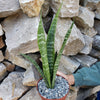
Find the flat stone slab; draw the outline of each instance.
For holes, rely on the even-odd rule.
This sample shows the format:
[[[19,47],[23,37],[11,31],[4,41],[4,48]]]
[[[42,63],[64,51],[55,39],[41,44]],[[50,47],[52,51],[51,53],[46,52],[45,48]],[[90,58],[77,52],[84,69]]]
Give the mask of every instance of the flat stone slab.
[[[24,92],[25,93],[28,89],[28,87],[23,86],[22,82],[23,76],[23,72],[13,72],[9,74],[7,78],[4,79],[0,86],[0,98],[2,98],[4,100],[18,100],[18,98],[20,98]]]

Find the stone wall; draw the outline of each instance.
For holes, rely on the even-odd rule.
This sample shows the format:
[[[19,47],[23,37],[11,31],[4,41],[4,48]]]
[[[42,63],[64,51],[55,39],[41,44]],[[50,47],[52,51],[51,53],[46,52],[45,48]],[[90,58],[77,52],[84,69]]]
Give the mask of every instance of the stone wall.
[[[42,10],[42,14],[44,27],[46,32],[44,33],[47,33],[53,17],[57,11],[57,10],[62,2],[63,1],[63,3],[58,20],[56,32],[55,45],[55,51],[59,51],[60,48],[65,35],[72,22],[73,18],[75,22],[75,23],[70,36],[66,45],[63,52],[58,70],[59,70],[66,74],[70,74],[77,71],[80,68],[84,67],[89,67],[98,61],[100,61],[100,0],[46,0],[0,0],[0,100],[40,100],[40,98],[37,93],[35,86],[34,88],[30,87],[36,85],[36,81],[41,77],[37,71],[33,65],[28,61],[23,58],[20,54],[21,53],[27,54],[37,61],[38,64],[41,65],[40,55],[37,43],[37,33],[40,17],[39,18],[41,8]],[[66,100],[83,100],[87,97],[95,93],[100,90],[100,87],[95,87],[89,88],[85,91],[79,93],[80,89],[72,86],[69,94]],[[83,94],[84,98],[82,99]]]

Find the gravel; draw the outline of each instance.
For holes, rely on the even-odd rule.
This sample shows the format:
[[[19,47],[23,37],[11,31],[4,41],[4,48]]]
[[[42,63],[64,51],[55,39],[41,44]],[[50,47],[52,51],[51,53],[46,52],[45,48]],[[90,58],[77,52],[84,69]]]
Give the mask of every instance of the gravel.
[[[59,76],[56,76],[56,80],[54,89],[47,88],[45,83],[43,79],[39,81],[38,86],[39,93],[45,98],[50,99],[57,99],[61,98],[67,94],[69,90],[69,85],[67,81],[67,79],[66,81],[63,77]]]

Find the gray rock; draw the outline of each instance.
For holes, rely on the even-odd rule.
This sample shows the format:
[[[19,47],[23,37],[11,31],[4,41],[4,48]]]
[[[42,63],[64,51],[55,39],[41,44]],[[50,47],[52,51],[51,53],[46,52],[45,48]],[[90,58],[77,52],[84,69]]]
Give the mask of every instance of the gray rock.
[[[8,77],[4,80],[0,86],[0,98],[2,98],[4,100],[18,100],[18,98],[20,98],[24,92],[25,93],[28,89],[29,88],[22,85],[23,73],[21,72],[13,72],[11,73],[10,73]]]
[[[96,8],[97,8],[95,12],[96,16],[95,17],[100,20],[100,4],[100,0],[99,1],[99,2],[96,6]]]
[[[4,64],[0,63],[0,81],[5,77],[7,73],[6,66]]]
[[[1,23],[0,25],[0,36],[2,36],[4,34],[2,28]]]
[[[60,17],[73,17],[78,15],[79,9],[79,0],[75,0],[74,2],[74,0],[72,1],[68,0],[51,0],[51,8],[52,8],[54,12],[58,12],[57,11],[60,6],[60,5],[62,2],[63,1],[63,3],[60,13]]]
[[[95,14],[87,8],[85,7],[80,6],[79,11],[79,15],[75,17],[75,22],[77,25],[78,26],[84,28],[90,28],[91,27],[92,28],[94,24],[94,20]],[[80,23],[80,24],[79,25],[79,23]]]
[[[42,8],[42,16],[45,17],[46,17],[49,12],[50,8],[50,1],[49,0],[45,0],[43,5]]]
[[[20,99],[18,100],[41,100],[41,99],[38,93],[36,88],[31,89],[29,92],[28,92]]]
[[[10,15],[17,13],[20,9],[20,8],[18,0],[8,0],[10,1],[6,0],[0,0],[0,18],[9,16]]]
[[[72,74],[80,65],[80,63],[74,59],[73,59],[70,57],[64,56],[62,55],[58,69],[60,71],[64,73],[65,74]]]
[[[66,44],[65,48],[63,52],[64,55],[75,55],[82,50],[85,44],[85,42],[83,36],[80,31],[76,26],[77,25],[74,25],[70,36]],[[58,20],[56,32],[55,39],[55,47],[57,51],[59,51],[61,47],[63,41],[66,33],[70,26],[72,22],[70,19],[63,19],[59,18]]]
[[[38,72],[37,71],[34,66],[30,66],[26,71],[24,74],[23,85],[28,86],[36,86],[36,84],[40,77]]]
[[[75,58],[73,59],[75,59],[80,62],[81,65],[85,67],[89,67],[97,61],[98,60],[90,56],[86,55],[77,55],[73,57]]]
[[[100,35],[96,35],[94,38],[93,44],[93,48],[100,50]]]
[[[100,34],[100,20],[95,20],[94,27],[97,31],[98,34]]]
[[[100,1],[100,0],[81,0],[84,2],[82,2],[84,6],[88,7],[90,10],[96,10],[97,7],[96,6]]]
[[[100,51],[98,50],[92,49],[89,55],[90,55],[96,58],[100,59]]]
[[[29,17],[39,16],[40,11],[43,3],[44,3],[44,0],[19,0],[19,1],[21,8],[25,14],[26,13]]]
[[[90,10],[95,11],[95,15],[97,16],[94,16],[98,19],[100,19],[100,0],[84,0],[83,3],[83,5],[89,8]]]
[[[21,53],[30,53],[39,51],[37,43],[37,32],[39,23],[39,19],[41,18],[38,17],[30,18],[26,15],[21,12],[13,16],[11,16],[5,19],[3,23],[2,24],[3,28],[5,32],[6,37],[6,41],[7,49],[9,54],[9,58],[7,58],[15,64],[20,66],[24,68],[27,68],[28,64],[29,66],[31,65],[27,62],[24,63],[25,59],[23,62],[23,59],[19,56],[17,56]]]
[[[0,49],[0,62],[4,60],[4,57],[2,51]]]
[[[93,38],[90,37],[86,35],[84,35],[85,42],[85,46],[84,47],[80,52],[80,53],[85,54],[89,54],[92,48],[92,46]]]

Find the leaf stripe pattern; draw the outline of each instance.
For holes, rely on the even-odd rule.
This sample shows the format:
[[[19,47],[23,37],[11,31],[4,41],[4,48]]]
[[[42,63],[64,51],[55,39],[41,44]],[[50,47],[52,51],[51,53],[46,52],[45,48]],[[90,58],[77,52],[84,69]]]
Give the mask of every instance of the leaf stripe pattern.
[[[54,18],[52,22],[48,33],[47,42],[47,52],[48,60],[50,71],[51,78],[52,80],[53,72],[54,63],[55,55],[54,45],[55,39],[55,35],[56,29],[57,21],[60,11],[62,5],[61,5]]]
[[[44,75],[46,78],[48,82],[50,88],[51,86],[51,80],[50,82],[51,78],[50,80],[50,74],[48,61],[47,54],[47,49],[45,37],[43,26],[42,21],[42,16],[41,16],[39,24],[37,37],[38,39],[37,38],[38,42],[38,45],[41,55],[42,62],[43,66],[43,71]]]
[[[48,83],[46,79],[42,70],[35,60],[33,60],[30,56],[23,54],[21,54],[21,55],[32,63],[36,68],[40,74],[43,78],[48,88]]]
[[[72,23],[64,38],[64,40],[61,48],[57,57],[54,67],[53,74],[52,87],[53,88],[55,84],[55,79],[57,71],[59,64],[61,56],[67,41],[71,33],[74,23],[73,21]]]

